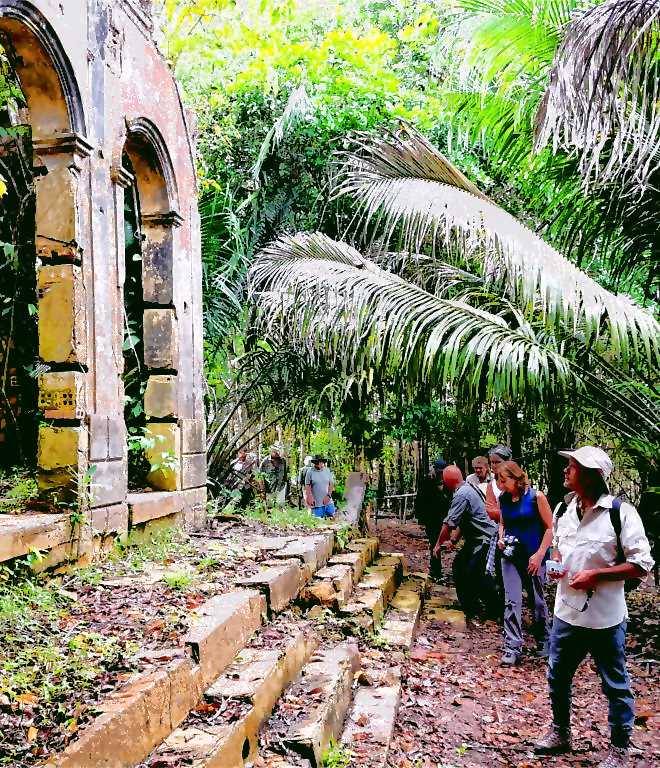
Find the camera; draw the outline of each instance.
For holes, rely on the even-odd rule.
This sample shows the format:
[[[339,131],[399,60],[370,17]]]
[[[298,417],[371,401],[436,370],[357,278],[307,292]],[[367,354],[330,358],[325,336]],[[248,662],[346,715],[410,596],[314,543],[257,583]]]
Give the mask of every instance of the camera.
[[[520,542],[518,538],[512,535],[506,535],[503,537],[504,547],[501,553],[503,557],[510,560],[514,558],[516,553],[516,549]]]

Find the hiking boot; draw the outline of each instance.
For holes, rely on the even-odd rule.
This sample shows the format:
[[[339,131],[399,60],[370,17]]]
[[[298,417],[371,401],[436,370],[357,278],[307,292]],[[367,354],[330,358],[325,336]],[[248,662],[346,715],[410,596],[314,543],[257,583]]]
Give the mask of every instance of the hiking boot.
[[[628,764],[628,760],[629,752],[628,748],[610,745],[607,757],[599,763],[598,768],[625,768]]]
[[[547,641],[538,642],[536,648],[536,656],[539,658],[549,658],[549,645]]]
[[[500,665],[505,666],[514,666],[520,663],[520,655],[514,651],[510,650],[506,650],[500,660]]]
[[[535,745],[533,750],[537,754],[557,754],[571,751],[571,736],[570,729],[563,729],[556,726],[552,725]]]

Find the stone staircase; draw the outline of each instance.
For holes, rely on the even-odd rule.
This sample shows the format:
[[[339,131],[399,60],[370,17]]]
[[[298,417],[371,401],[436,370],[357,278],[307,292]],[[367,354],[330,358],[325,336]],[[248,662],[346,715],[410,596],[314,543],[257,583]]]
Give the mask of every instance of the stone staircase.
[[[384,766],[401,693],[397,669],[373,673],[364,684],[360,648],[371,644],[410,648],[427,588],[425,575],[405,575],[402,555],[379,556],[377,539],[355,539],[336,555],[333,530],[302,537],[274,537],[257,543],[267,556],[264,571],[236,582],[237,590],[211,597],[195,613],[185,641],[188,654],[155,671],[139,675],[101,704],[102,714],[58,757],[46,765],[61,768],[127,768],[160,766],[192,766],[196,768],[243,768],[247,765],[318,767],[331,740],[348,746],[364,740],[366,731],[374,742],[369,766]],[[336,627],[341,626],[342,639],[338,641]],[[334,635],[326,630],[326,624],[334,626]]]

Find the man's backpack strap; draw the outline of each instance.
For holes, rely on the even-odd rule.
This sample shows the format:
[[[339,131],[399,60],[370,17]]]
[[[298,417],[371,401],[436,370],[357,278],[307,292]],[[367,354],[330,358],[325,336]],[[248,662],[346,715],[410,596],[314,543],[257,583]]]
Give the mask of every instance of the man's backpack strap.
[[[612,505],[610,509],[610,520],[616,535],[617,545],[617,563],[625,563],[626,559],[621,542],[621,532],[622,528],[621,515],[621,511],[622,499],[615,497],[612,502]]]

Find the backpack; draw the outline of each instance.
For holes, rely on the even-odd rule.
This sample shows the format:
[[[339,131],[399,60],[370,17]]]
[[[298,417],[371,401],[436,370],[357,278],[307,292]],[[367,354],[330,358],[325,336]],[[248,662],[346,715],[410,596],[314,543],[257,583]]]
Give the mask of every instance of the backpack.
[[[622,499],[615,497],[612,502],[612,506],[609,511],[610,519],[611,523],[616,535],[617,547],[617,564],[621,564],[626,562],[625,554],[622,546],[620,537],[622,528],[621,515],[621,511]],[[626,591],[631,591],[639,587],[643,580],[639,578],[626,579],[624,583]],[[555,511],[554,520],[558,521],[567,510],[567,505],[565,501],[561,501]]]

